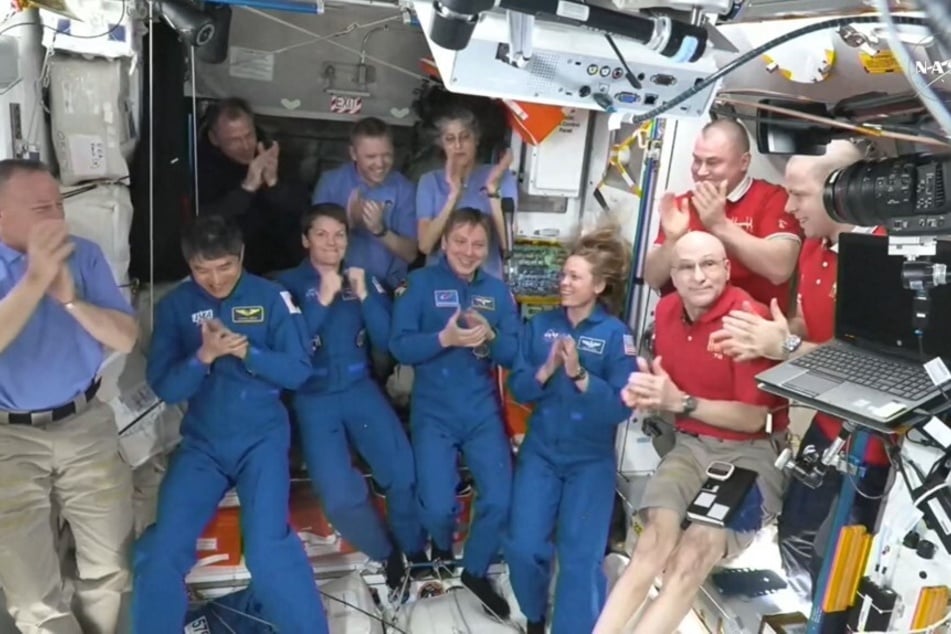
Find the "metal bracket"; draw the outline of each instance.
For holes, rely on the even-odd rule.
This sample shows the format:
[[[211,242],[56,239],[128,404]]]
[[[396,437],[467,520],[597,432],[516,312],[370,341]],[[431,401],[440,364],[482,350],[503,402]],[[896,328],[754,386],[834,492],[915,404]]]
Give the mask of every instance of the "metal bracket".
[[[533,52],[532,34],[535,21],[534,16],[523,13],[507,10],[506,15],[509,33],[509,48],[506,55],[508,63],[518,68],[525,68],[531,59]]]

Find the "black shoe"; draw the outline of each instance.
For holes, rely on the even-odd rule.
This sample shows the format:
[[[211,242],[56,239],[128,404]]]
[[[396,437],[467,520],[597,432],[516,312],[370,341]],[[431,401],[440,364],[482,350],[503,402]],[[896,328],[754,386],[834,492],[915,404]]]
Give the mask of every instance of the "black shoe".
[[[433,568],[432,562],[424,550],[419,552],[406,555],[409,563],[411,579],[419,579],[431,575]]]
[[[451,550],[442,550],[433,545],[431,559],[436,577],[454,573],[456,568],[456,561],[454,552]]]
[[[394,547],[386,562],[385,570],[386,584],[391,590],[399,589],[402,585],[407,571],[402,552],[398,549]]]
[[[527,624],[527,634],[545,634],[545,621],[536,622],[528,621]]]
[[[509,618],[510,613],[510,607],[505,598],[499,594],[486,577],[477,577],[466,571],[461,574],[461,582],[476,595],[490,614],[504,620]]]

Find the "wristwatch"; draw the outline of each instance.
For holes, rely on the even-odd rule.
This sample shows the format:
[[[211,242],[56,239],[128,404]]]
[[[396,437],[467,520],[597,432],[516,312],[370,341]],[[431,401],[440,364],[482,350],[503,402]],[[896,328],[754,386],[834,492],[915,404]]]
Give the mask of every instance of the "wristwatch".
[[[573,376],[568,377],[574,382],[580,381],[587,377],[587,372],[585,368],[581,367],[578,373]]]
[[[798,350],[802,343],[802,339],[799,335],[791,334],[784,340],[782,347],[784,358],[788,358],[797,350]]]
[[[688,416],[694,412],[697,409],[698,405],[696,398],[692,396],[685,394],[683,400],[682,406],[683,410],[682,413],[684,416]]]
[[[384,224],[380,232],[372,232],[372,235],[376,237],[382,237],[387,233],[388,229]]]
[[[487,197],[491,199],[494,198],[501,198],[499,190],[490,191],[488,188],[483,188],[483,191],[485,191]]]

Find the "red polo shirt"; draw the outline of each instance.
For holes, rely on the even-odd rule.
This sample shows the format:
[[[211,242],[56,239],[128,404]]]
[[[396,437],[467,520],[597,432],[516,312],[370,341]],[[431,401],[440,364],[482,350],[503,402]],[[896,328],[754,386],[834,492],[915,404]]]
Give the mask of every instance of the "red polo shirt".
[[[763,359],[746,362],[736,362],[723,355],[711,352],[709,348],[710,335],[722,327],[722,317],[734,309],[741,310],[745,301],[751,301],[759,313],[768,317],[768,308],[754,301],[746,291],[728,284],[717,302],[694,323],[688,322],[680,296],[676,292],[663,297],[657,305],[655,327],[655,353],[663,358],[661,363],[675,385],[691,396],[710,400],[731,401],[768,407],[773,411],[773,431],[783,431],[788,425],[788,413],[785,400],[758,389],[755,376],[774,365],[774,361]],[[678,431],[728,440],[746,440],[765,436],[765,430],[751,434],[715,427],[693,418],[678,417],[676,424]]]
[[[806,328],[805,340],[817,343],[823,343],[833,339],[835,330],[835,311],[837,268],[837,253],[826,239],[809,239],[804,242],[800,255],[798,268],[800,272],[798,295]],[[870,439],[865,459],[868,464],[875,466],[887,466],[889,462],[883,442],[877,436]],[[841,428],[842,420],[817,411],[813,421],[829,440],[837,438]],[[874,235],[886,235],[884,230],[879,227],[874,230]]]
[[[743,183],[728,197],[725,214],[728,219],[755,237],[767,239],[775,238],[801,240],[798,222],[785,209],[787,194],[783,187],[758,179],[750,179]],[[768,306],[771,299],[776,298],[781,309],[786,313],[791,299],[791,280],[781,285],[775,285],[765,278],[754,273],[735,257],[730,257],[731,267],[730,282],[747,291],[755,300]],[[690,204],[690,231],[706,231],[695,209]],[[654,243],[659,245],[665,242],[665,234],[660,230]],[[669,284],[662,289],[662,295],[673,291],[673,286]],[[691,199],[689,193],[678,197],[678,202]]]

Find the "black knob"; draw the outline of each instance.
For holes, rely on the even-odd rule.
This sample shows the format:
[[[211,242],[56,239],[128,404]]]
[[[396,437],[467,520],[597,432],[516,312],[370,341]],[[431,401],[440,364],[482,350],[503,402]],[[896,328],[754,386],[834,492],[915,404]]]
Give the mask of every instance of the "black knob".
[[[579,92],[579,96],[583,98],[588,97],[591,93],[591,88],[588,86],[584,86],[580,88]]]
[[[915,549],[917,548],[920,540],[920,535],[915,531],[911,531],[904,537],[903,544],[906,548]]]
[[[919,557],[928,560],[932,559],[935,555],[936,547],[934,543],[928,540],[921,540],[918,545],[916,551]]]

